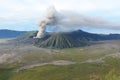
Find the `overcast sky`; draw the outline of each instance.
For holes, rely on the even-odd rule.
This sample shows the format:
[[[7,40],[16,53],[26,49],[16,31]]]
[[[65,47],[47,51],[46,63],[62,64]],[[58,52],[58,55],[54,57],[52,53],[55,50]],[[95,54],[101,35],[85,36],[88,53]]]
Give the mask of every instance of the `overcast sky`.
[[[44,13],[46,9],[47,8],[52,5],[56,8],[56,10],[60,11],[64,10],[65,11],[71,11],[79,13],[83,15],[84,15],[88,16],[93,17],[91,16],[101,18],[106,20],[109,21],[116,23],[120,23],[120,0],[0,0],[0,29],[5,29],[22,30],[37,30],[39,28],[36,24],[36,20],[40,19],[41,17]],[[119,27],[118,30],[110,29],[109,28],[107,29],[103,27],[96,28],[82,27],[80,28],[82,29],[90,32],[107,33],[120,33]]]

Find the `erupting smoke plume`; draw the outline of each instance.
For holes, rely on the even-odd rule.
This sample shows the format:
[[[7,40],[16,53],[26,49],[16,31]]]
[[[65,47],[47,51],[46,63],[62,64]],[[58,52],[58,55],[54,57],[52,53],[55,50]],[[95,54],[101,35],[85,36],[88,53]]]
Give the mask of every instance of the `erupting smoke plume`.
[[[45,31],[46,27],[46,25],[55,25],[53,24],[58,23],[56,22],[58,17],[57,17],[56,13],[57,13],[54,7],[51,7],[47,9],[47,12],[42,21],[39,21],[38,24],[40,27],[40,29],[38,33],[37,34],[36,38],[41,38],[43,35]]]
[[[62,28],[60,27],[67,28],[69,31],[70,29],[73,30],[73,27],[77,27],[75,26],[79,27],[77,26],[83,27],[87,26],[88,27],[98,27],[102,28],[100,27],[107,28],[116,29],[120,29],[120,24],[118,24],[107,21],[106,20],[94,17],[90,17],[78,14],[79,13],[69,12],[71,11],[67,12],[65,12],[67,11],[57,12],[54,7],[49,7],[47,10],[46,14],[47,15],[43,16],[43,20],[39,21],[38,24],[40,27],[40,28],[39,32],[38,32],[36,37],[34,38],[41,38],[43,36],[46,29],[46,26],[49,25],[50,27],[57,26],[57,29]]]

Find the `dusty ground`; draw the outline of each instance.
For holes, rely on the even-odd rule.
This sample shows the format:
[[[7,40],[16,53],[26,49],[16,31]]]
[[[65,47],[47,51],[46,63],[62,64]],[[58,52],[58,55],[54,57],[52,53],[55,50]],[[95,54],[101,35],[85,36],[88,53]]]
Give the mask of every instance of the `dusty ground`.
[[[13,62],[15,60],[19,60],[20,59],[20,55],[27,53],[34,52],[34,51],[37,52],[44,52],[51,53],[51,50],[47,49],[45,49],[39,48],[29,44],[15,43],[15,45],[12,41],[12,43],[7,40],[11,40],[9,39],[0,39],[0,64],[7,62],[10,63],[8,62]]]

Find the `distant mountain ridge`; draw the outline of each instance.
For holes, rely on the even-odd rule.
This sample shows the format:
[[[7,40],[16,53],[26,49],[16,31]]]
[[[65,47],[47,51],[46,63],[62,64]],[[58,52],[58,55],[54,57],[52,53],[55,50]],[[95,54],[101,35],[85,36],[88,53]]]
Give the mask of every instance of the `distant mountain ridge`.
[[[20,36],[28,32],[26,31],[18,31],[5,29],[1,29],[0,32],[0,38],[12,38]]]

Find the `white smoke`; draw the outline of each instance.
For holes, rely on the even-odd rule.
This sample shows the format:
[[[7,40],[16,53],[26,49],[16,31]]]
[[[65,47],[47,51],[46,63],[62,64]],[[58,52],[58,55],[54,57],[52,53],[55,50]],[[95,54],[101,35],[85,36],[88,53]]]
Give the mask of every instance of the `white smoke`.
[[[49,7],[47,10],[46,15],[44,16],[42,21],[38,21],[38,25],[40,26],[40,29],[38,33],[37,34],[36,38],[41,38],[43,35],[45,31],[46,27],[46,25],[56,25],[57,24],[57,20],[60,20],[56,18],[59,18],[56,11],[54,7]]]
[[[44,17],[43,15],[43,20],[39,21],[38,24],[40,27],[40,28],[39,32],[38,32],[36,37],[34,38],[41,38],[43,36],[46,29],[47,24],[48,25],[52,28],[53,26],[57,26],[55,27],[59,29],[62,27],[63,28],[68,28],[68,30],[73,29],[73,25],[75,28],[76,26],[79,27],[77,26],[84,27],[82,26],[93,27],[98,27],[102,28],[100,27],[115,29],[120,29],[120,24],[113,23],[106,20],[95,17],[91,17],[82,15],[78,13],[72,12],[68,11],[70,12],[62,11],[60,12],[56,11],[54,7],[50,7],[46,10],[48,11],[46,13]]]

